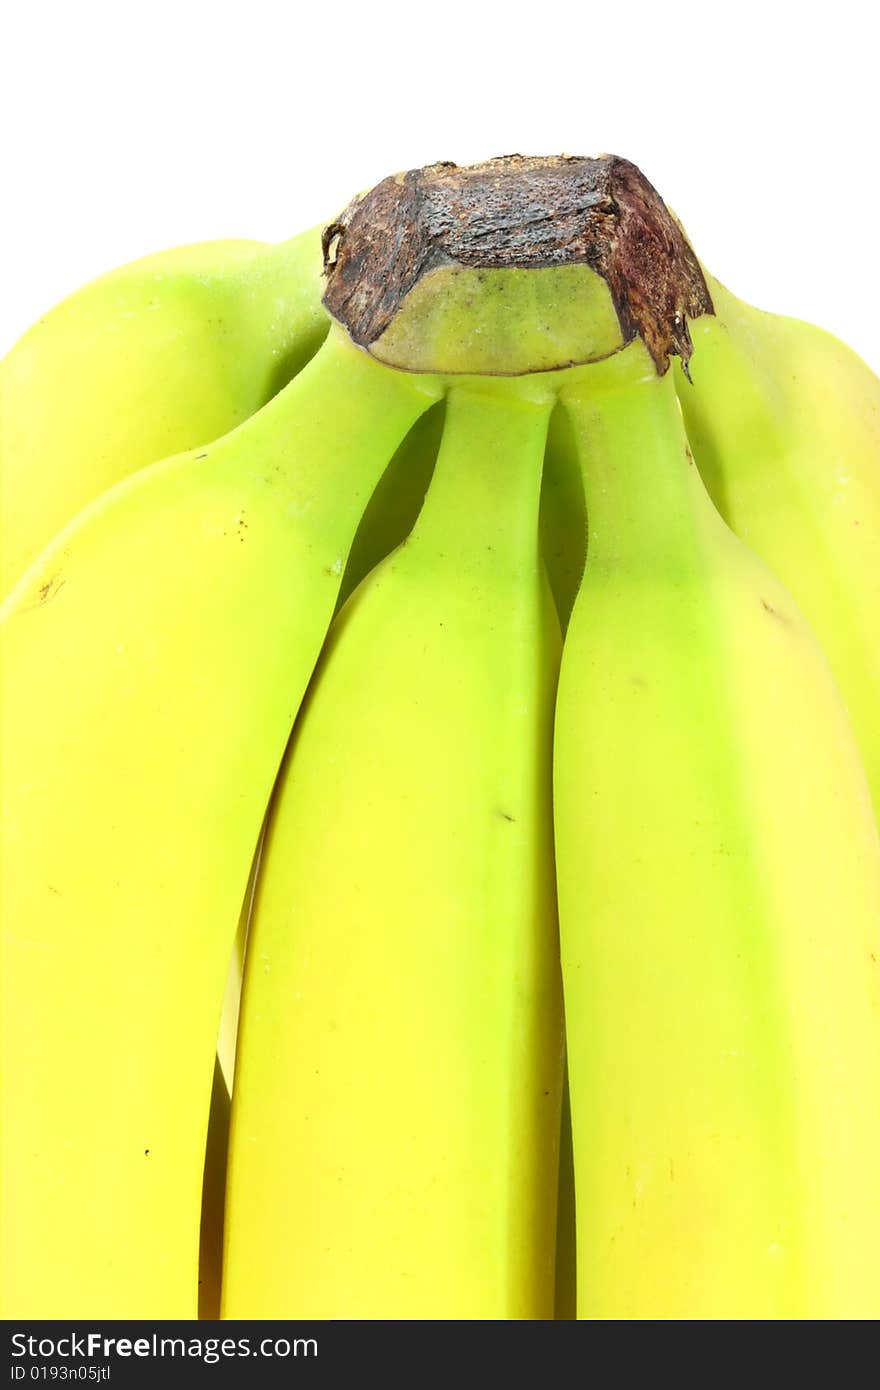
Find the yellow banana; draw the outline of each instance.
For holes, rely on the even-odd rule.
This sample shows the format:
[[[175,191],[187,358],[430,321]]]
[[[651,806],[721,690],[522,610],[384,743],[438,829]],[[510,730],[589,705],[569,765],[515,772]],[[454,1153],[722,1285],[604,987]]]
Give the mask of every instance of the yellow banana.
[[[542,455],[552,396],[541,384],[452,386],[435,475],[411,537],[358,589],[336,621],[282,774],[268,827],[248,950],[233,1102],[223,1293],[224,1317],[415,1318],[552,1318],[562,1040],[552,863],[549,757],[560,634],[537,550]]]
[[[318,348],[330,322],[320,305],[321,277],[320,229],[314,228],[277,247],[248,241],[222,241],[178,248],[141,259],[99,278],[54,308],[25,335],[0,364],[0,592],[5,593],[39,549],[88,502],[127,475],[166,456],[209,442],[234,428],[280,390]],[[340,604],[370,566],[403,538],[427,484],[435,427],[430,412],[423,429],[418,423],[399,451],[360,525],[341,587]],[[220,1063],[231,1087],[240,980],[246,935],[246,916],[235,941],[219,1036]]]
[[[434,379],[386,371],[334,332],[305,370],[257,415],[214,445],[147,468],[104,495],[61,533],[20,581],[0,611],[4,684],[2,707],[2,1018],[3,1316],[10,1317],[189,1317],[196,1312],[200,1193],[212,1068],[224,981],[256,841],[289,731],[331,617],[349,546],[368,497],[400,438],[439,395]]]
[[[822,644],[848,708],[866,767],[878,824],[880,813],[880,381],[850,349],[814,325],[759,311],[744,303],[708,276],[715,312],[692,326],[695,349],[692,386],[679,375],[679,396],[695,458],[715,504],[728,524],[777,574],[799,604]]]
[[[654,188],[627,160],[511,157],[461,170],[446,163],[386,178],[325,229],[323,309],[315,232],[276,248],[233,242],[183,249],[121,269],[55,309],[0,365],[3,602],[0,776],[0,1316],[22,1318],[872,1319],[880,1316],[880,842],[880,647],[880,383],[828,334],[745,307],[706,274]]]
[[[25,334],[0,364],[0,593],[4,595],[41,548],[87,503],[138,468],[212,440],[234,428],[280,390],[318,348],[330,321],[320,306],[320,230],[316,228],[277,246],[230,240],[176,248],[138,260],[99,278],[56,306]],[[231,1085],[237,1003],[246,920],[235,942],[219,1040],[222,1068]]]
[[[635,344],[562,396],[578,441],[590,529],[586,571],[567,633],[558,694],[554,769],[557,873],[575,1164],[579,1317],[605,1319],[850,1319],[880,1316],[880,969],[880,850],[865,777],[842,702],[820,649],[794,602],[773,574],[734,537],[716,514],[688,450],[670,373],[658,378],[641,344]]]
[[[0,363],[0,591],[3,596],[41,549],[89,502],[137,468],[218,438],[255,412],[288,381],[319,346],[329,320],[320,305],[321,278],[320,232],[316,228],[276,247],[250,241],[222,241],[178,248],[128,264],[89,284],[54,308],[27,332]]]
[[[416,421],[389,462],[367,504],[355,535],[341,581],[336,607],[337,612],[367,573],[409,534],[424,497],[436,457],[442,423],[442,403],[438,403]],[[262,845],[256,852],[230,962],[218,1036],[218,1055],[225,1082],[230,1091],[232,1087],[242,979],[250,913]]]
[[[336,607],[337,612],[368,572],[409,534],[423,500],[436,458],[442,424],[443,404],[439,402],[416,421],[389,462],[367,504],[355,535],[341,581]],[[230,962],[218,1038],[218,1055],[226,1086],[232,1091],[241,988],[250,914],[261,850],[262,840],[256,852]]]

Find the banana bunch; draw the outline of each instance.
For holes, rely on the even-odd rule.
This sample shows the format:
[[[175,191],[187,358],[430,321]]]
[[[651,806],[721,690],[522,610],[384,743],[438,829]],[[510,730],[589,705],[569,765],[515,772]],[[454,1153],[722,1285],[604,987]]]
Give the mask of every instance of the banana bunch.
[[[0,364],[2,757],[0,1115],[2,1315],[8,1318],[869,1319],[880,1309],[880,383],[852,353],[820,330],[744,306],[706,272],[652,185],[625,159],[509,157],[468,168],[442,164],[386,179],[328,225],[275,248],[233,241],[175,251],[116,271],[51,311]]]

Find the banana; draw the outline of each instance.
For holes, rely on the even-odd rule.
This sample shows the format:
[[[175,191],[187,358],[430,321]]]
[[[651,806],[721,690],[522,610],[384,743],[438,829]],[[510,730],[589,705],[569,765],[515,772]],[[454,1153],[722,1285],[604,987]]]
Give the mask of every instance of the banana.
[[[320,230],[316,228],[278,246],[231,240],[177,248],[130,263],[89,284],[50,311],[15,346],[0,364],[0,593],[5,594],[30,561],[77,512],[112,485],[139,468],[227,433],[267,402],[317,350],[330,322],[320,307]],[[221,1067],[231,1085],[238,995],[246,925],[244,920],[234,948],[219,1040]]]
[[[186,1318],[196,1314],[201,1190],[211,1080],[224,980],[256,842],[286,740],[331,618],[349,545],[370,494],[403,435],[441,393],[436,380],[384,370],[335,330],[306,368],[257,415],[213,445],[142,470],[102,496],[62,532],[18,583],[0,611],[4,689],[2,705],[2,1068],[2,1308],[5,1318]]]
[[[880,825],[880,507],[880,381],[850,349],[814,325],[759,311],[740,301],[711,277],[707,277],[716,313],[693,324],[695,350],[692,386],[678,373],[679,396],[695,458],[717,508],[734,531],[774,570],[800,606],[826,652],[850,715],[866,768],[877,820]]]
[[[574,1149],[580,1318],[606,1319],[860,1319],[880,1316],[880,965],[880,850],[864,771],[832,674],[806,621],[776,576],[725,528],[706,492],[688,449],[671,373],[659,377],[639,342],[561,395],[577,438],[590,528],[586,570],[566,637],[558,694],[554,763],[557,874]]]
[[[440,453],[423,509],[408,540],[359,587],[336,621],[282,773],[269,822],[248,948],[233,1100],[222,1305],[224,1318],[552,1318],[562,1039],[553,877],[550,756],[560,633],[538,551],[539,490],[551,391],[529,381],[451,386]]]
[[[128,264],[89,284],[57,306],[29,330],[0,363],[0,595],[5,595],[41,549],[88,503],[135,469],[225,435],[268,401],[318,348],[329,322],[320,305],[320,231],[315,228],[278,246],[231,240],[178,248]]]

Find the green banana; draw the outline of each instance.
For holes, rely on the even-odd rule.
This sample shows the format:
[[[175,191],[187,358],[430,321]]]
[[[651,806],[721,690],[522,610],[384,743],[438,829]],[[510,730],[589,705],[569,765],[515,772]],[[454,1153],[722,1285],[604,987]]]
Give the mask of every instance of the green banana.
[[[283,770],[269,823],[248,951],[233,1101],[223,1296],[224,1317],[411,1318],[552,1318],[562,1042],[552,865],[549,762],[560,633],[537,549],[542,451],[553,394],[527,380],[523,384],[452,386],[436,472],[414,532],[355,592],[337,620]]]
[[[4,595],[42,547],[88,503],[136,469],[211,441],[234,428],[274,396],[317,350],[330,323],[320,305],[320,230],[315,228],[277,246],[250,241],[220,241],[176,248],[140,259],[99,278],[55,307],[27,332],[0,363],[0,591]],[[221,1065],[230,1084],[244,934],[235,943],[219,1038]]]
[[[712,277],[707,277],[716,313],[694,323],[695,361],[692,386],[679,375],[679,397],[695,458],[717,508],[734,531],[774,570],[799,604],[823,646],[847,706],[866,767],[877,819],[880,825],[880,645],[880,381],[850,349],[814,325],[762,312],[738,300]]]
[[[635,344],[562,396],[578,440],[590,531],[585,575],[567,633],[558,693],[554,765],[557,874],[572,1114],[578,1248],[577,1295],[580,1318],[777,1319],[871,1318],[880,1315],[880,1106],[880,979],[876,963],[880,909],[880,849],[864,773],[843,705],[821,650],[790,595],[766,566],[730,533],[711,504],[690,454],[670,373],[658,378],[641,344]]]
[[[439,395],[433,379],[386,371],[334,332],[308,367],[260,413],[213,445],[143,470],[101,497],[61,534],[20,581],[0,611],[3,667],[2,914],[6,929],[2,978],[3,1310],[5,1317],[189,1317],[196,1312],[201,1184],[213,1056],[230,951],[264,812],[289,731],[331,617],[349,546],[368,497],[400,438]]]
[[[5,595],[42,548],[87,504],[135,469],[218,438],[255,412],[286,384],[320,345],[329,321],[320,304],[320,232],[316,228],[277,246],[230,240],[177,248],[128,264],[96,280],[62,302],[30,329],[0,363],[0,595]]]

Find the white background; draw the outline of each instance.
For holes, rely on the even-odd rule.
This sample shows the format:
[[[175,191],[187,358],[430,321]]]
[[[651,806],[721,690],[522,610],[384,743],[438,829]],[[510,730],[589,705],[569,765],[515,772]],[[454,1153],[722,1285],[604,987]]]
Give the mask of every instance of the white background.
[[[0,122],[5,209],[0,226],[0,353],[50,305],[99,273],[132,258],[176,244],[226,236],[279,240],[338,211],[352,194],[394,171],[446,158],[463,164],[501,153],[617,153],[636,162],[682,218],[699,257],[730,288],[753,303],[820,323],[848,341],[880,372],[880,203],[878,199],[878,44],[874,5],[843,0],[824,6],[690,0],[482,5],[478,2],[344,4],[154,0],[138,6],[83,0],[64,5],[31,2],[8,9],[0,42]]]

